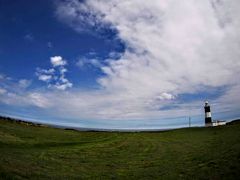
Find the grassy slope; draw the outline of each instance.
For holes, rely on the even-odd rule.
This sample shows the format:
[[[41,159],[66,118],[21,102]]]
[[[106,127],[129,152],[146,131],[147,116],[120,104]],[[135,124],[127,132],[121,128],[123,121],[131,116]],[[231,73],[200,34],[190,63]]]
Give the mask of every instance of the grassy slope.
[[[240,124],[226,126],[213,128],[196,128],[175,130],[166,132],[144,133],[124,133],[92,132],[82,132],[70,131],[45,127],[37,127],[0,120],[0,178],[9,179],[14,178],[18,179],[27,178],[35,179],[42,178],[65,179],[73,178],[82,179],[80,178],[107,179],[113,178],[122,179],[182,179],[235,179],[240,176]]]

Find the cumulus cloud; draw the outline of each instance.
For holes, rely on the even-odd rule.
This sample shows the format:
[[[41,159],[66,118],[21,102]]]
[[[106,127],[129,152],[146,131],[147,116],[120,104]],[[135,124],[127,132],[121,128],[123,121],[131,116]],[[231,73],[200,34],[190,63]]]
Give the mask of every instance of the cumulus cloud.
[[[60,56],[55,56],[50,58],[50,63],[51,61],[52,67],[49,69],[45,69],[37,68],[36,70],[36,74],[38,77],[38,79],[47,83],[49,88],[55,88],[59,90],[67,90],[65,89],[70,88],[74,85],[65,77],[65,73],[67,72],[65,65],[67,65],[67,61],[65,60]]]
[[[52,68],[48,69],[44,69],[38,68],[36,69],[36,73],[35,73],[37,76],[39,80],[46,82],[48,82],[52,80],[54,76],[55,71],[56,70]]]
[[[59,66],[63,66],[67,64],[66,60],[65,60],[60,56],[53,56],[55,57],[51,57],[50,60],[52,64],[54,67]]]
[[[53,76],[49,75],[41,74],[43,75],[39,75],[38,78],[39,80],[47,82],[51,80],[53,78],[51,77]]]

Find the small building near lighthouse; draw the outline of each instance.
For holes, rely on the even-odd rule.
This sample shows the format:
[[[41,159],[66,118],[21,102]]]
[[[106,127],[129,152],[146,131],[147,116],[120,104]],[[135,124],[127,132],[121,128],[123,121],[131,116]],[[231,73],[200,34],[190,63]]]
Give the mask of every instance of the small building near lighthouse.
[[[226,121],[215,120],[214,122],[212,119],[212,117],[210,105],[207,100],[206,102],[205,100],[205,107],[204,105],[205,115],[205,126],[208,127],[215,126],[226,125]]]
[[[213,121],[211,126],[217,126],[226,125],[226,121],[216,120],[217,121]]]

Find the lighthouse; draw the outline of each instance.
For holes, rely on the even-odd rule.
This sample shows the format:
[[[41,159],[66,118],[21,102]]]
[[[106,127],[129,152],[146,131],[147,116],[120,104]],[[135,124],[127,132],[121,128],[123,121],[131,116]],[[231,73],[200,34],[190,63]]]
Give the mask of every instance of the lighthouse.
[[[211,112],[209,103],[208,102],[207,100],[205,103],[204,110],[205,108],[205,125],[207,126],[211,126],[212,122]]]

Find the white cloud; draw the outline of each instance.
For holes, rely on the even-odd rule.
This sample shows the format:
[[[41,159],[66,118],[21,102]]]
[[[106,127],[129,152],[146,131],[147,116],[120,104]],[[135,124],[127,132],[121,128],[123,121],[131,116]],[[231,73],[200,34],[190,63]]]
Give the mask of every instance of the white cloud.
[[[26,88],[30,86],[32,82],[31,80],[24,79],[20,79],[19,82],[19,86],[22,88]]]
[[[39,80],[47,82],[51,80],[52,79],[52,75],[48,75],[42,74],[44,75],[39,75],[38,78]]]
[[[50,105],[50,103],[48,99],[42,94],[35,92],[28,94],[27,96],[29,99],[28,103],[29,101],[31,104],[41,108],[48,108]]]
[[[32,92],[11,92],[11,90],[8,91],[10,92],[5,93],[4,96],[1,97],[0,102],[11,105],[16,106],[23,106],[21,107],[30,106],[34,106],[39,108],[43,108],[46,109],[52,106],[52,102],[49,101],[44,93]]]
[[[56,14],[59,19],[60,20],[68,24],[77,31],[79,32],[86,31],[93,33],[95,32],[91,32],[91,29],[95,31],[101,31],[102,27],[103,28],[101,20],[99,20],[100,16],[102,16],[101,12],[100,12],[97,14],[90,11],[88,3],[79,3],[79,1],[77,0],[73,0],[69,1],[62,1],[60,5],[58,7],[56,11]],[[72,19],[72,17],[77,17],[74,19]]]
[[[90,66],[98,68],[101,68],[103,66],[98,59],[93,58],[89,58],[83,57],[79,59],[76,64],[80,69],[86,67],[86,66]]]
[[[160,100],[166,100],[164,99],[170,100],[175,98],[175,96],[171,94],[167,93],[162,93],[161,95],[156,98]]]
[[[37,68],[36,71],[36,73],[35,73],[39,80],[46,82],[50,82],[54,77],[55,70],[54,68],[46,69]]]
[[[8,104],[14,106],[23,106],[21,107],[29,106],[33,106],[41,108],[47,108],[51,106],[52,102],[49,101],[46,94],[42,91],[40,93],[40,91],[28,88],[31,85],[32,81],[27,79],[22,79],[18,80],[2,74],[0,74],[0,82],[1,80],[0,87],[0,106],[2,102],[3,103]],[[50,72],[52,71],[47,71]]]
[[[50,58],[51,62],[54,67],[59,66],[63,66],[67,64],[67,62],[60,56],[55,56]]]
[[[63,83],[62,84],[58,83],[54,85],[57,89],[62,90],[66,90],[67,88],[71,88],[72,87],[72,83],[71,83],[67,81],[63,81]],[[66,80],[65,78],[64,80]]]
[[[65,74],[67,71],[67,69],[65,68],[61,68],[60,71],[61,74]]]
[[[8,80],[12,80],[12,78],[7,76],[4,74],[0,74],[0,80],[3,81]]]
[[[69,70],[64,66],[67,65],[67,61],[65,60],[60,56],[55,56],[50,58],[50,61],[53,67],[49,69],[43,69],[37,68],[36,70],[36,74],[38,77],[38,79],[47,83],[49,88],[55,88],[59,90],[67,90],[65,89],[70,88],[74,85],[65,77],[65,73]]]
[[[0,88],[0,95],[4,94],[8,91],[6,89],[2,88]]]

